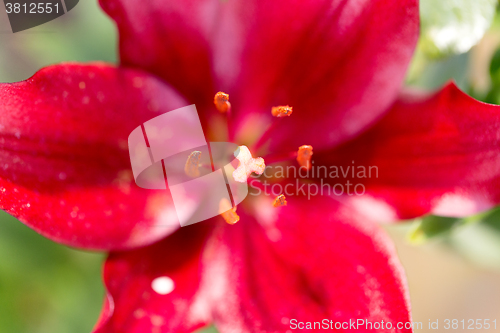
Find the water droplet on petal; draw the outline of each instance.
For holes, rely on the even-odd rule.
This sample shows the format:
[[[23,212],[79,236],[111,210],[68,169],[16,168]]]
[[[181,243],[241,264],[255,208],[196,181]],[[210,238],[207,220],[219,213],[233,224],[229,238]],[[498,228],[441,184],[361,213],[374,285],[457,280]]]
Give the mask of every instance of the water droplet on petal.
[[[163,277],[159,277],[153,280],[151,286],[153,290],[157,293],[161,295],[165,295],[170,293],[174,290],[175,286],[174,282],[171,278],[164,276]]]

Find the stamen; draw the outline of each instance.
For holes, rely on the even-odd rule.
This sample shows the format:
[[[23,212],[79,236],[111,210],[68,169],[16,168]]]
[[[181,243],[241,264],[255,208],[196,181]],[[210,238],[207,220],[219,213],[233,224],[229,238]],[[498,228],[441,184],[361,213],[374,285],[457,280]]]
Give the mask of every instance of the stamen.
[[[273,116],[276,117],[280,118],[281,117],[290,116],[293,112],[293,108],[287,105],[286,106],[282,106],[272,107],[272,109],[271,111]]]
[[[278,123],[279,122],[271,122],[270,126],[269,126],[257,141],[252,147],[253,149],[257,149],[267,142],[275,129]],[[293,109],[291,106],[285,105],[287,106],[280,106],[272,107],[271,112],[274,117],[280,118],[284,117],[289,116],[293,113]]]
[[[285,196],[282,194],[275,198],[275,200],[273,202],[273,207],[277,207],[286,206],[287,204],[287,202]]]
[[[239,165],[233,173],[234,180],[238,182],[245,183],[252,172],[259,174],[259,175],[263,173],[266,166],[263,158],[253,158],[248,148],[243,145],[234,153],[235,157],[240,161]]]
[[[184,170],[186,175],[192,178],[200,177],[200,173],[199,169],[201,156],[201,151],[193,151],[189,156],[186,162]]]
[[[217,92],[214,98],[214,103],[218,111],[222,113],[226,113],[230,111],[231,107],[231,105],[229,101],[229,95],[223,92]]]
[[[299,148],[297,154],[297,161],[301,167],[303,167],[308,170],[311,168],[312,164],[311,165],[311,160],[313,153],[313,147],[309,145],[304,145],[300,147]]]
[[[219,209],[219,214],[221,214],[224,219],[228,224],[232,225],[236,223],[240,220],[240,218],[236,213],[236,207],[232,207],[230,202],[226,199],[224,198],[220,200]]]

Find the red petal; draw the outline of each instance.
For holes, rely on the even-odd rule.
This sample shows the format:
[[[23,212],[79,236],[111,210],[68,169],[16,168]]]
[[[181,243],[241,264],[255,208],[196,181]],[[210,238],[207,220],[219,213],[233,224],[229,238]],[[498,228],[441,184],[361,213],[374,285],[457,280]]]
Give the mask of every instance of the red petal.
[[[400,98],[387,115],[374,127],[358,138],[332,151],[315,155],[315,165],[340,166],[377,166],[379,175],[375,178],[375,168],[371,178],[349,178],[352,183],[363,183],[366,187],[366,195],[349,197],[367,214],[379,214],[378,219],[385,220],[412,218],[429,213],[451,216],[466,216],[491,207],[500,203],[500,107],[476,101],[459,90],[455,84],[451,83],[433,95],[407,93]],[[346,179],[341,179],[337,181],[344,184]]]
[[[273,132],[272,148],[295,149],[302,144],[310,144],[317,148],[328,146],[351,137],[382,114],[397,95],[418,37],[418,0],[395,0],[355,1],[329,0],[311,2],[291,1],[236,0],[232,1],[208,0],[171,1],[159,0],[143,1],[101,0],[102,6],[117,23],[120,33],[120,51],[122,63],[128,66],[137,66],[161,76],[206,112],[214,112],[215,108],[206,106],[219,89],[229,94],[236,126],[232,127],[233,134],[240,134],[244,125],[252,132],[265,130],[262,121],[279,121],[279,125]],[[271,118],[271,106],[292,105],[295,113],[289,118],[277,120]],[[250,115],[254,122],[246,124]],[[260,122],[254,119],[261,116]]]
[[[113,304],[111,312],[105,305],[100,321],[94,333],[102,333],[127,332],[132,333],[155,332],[192,332],[196,329],[207,325],[211,317],[204,299],[199,291],[201,276],[199,268],[201,264],[200,252],[203,245],[207,229],[207,223],[183,228],[159,243],[133,251],[112,253],[106,261],[104,272],[104,278],[108,293],[107,305]],[[161,290],[162,286],[153,284],[154,279],[169,279],[174,282],[173,291],[167,293],[167,289]],[[163,292],[157,294],[154,288]]]
[[[156,115],[185,105],[182,99],[170,88],[151,76],[135,70],[124,70],[101,64],[83,65],[67,64],[45,68],[26,81],[18,83],[0,85],[0,189],[2,196],[0,204],[2,208],[42,234],[56,241],[74,246],[99,249],[121,248],[150,243],[170,233],[173,227],[166,215],[172,207],[170,197],[167,192],[141,189],[135,185],[131,172],[127,143],[128,136],[133,129]]]
[[[223,224],[212,230],[212,235],[198,254],[194,254],[201,246],[200,236],[207,225],[203,223],[183,229],[158,244],[138,250],[114,254],[106,264],[105,280],[115,305],[114,313],[100,333],[120,331],[125,326],[129,332],[151,332],[151,315],[160,316],[161,332],[182,332],[212,320],[220,332],[284,332],[290,329],[289,320],[320,321],[325,318],[340,322],[359,319],[397,323],[410,321],[407,291],[402,271],[389,240],[378,227],[346,210],[327,197],[309,201],[290,198],[288,207],[274,209],[278,220],[272,221],[264,208],[261,213],[268,217],[264,227],[249,216],[243,214],[240,222],[233,226]],[[159,295],[151,290],[152,280],[164,276],[171,277],[177,287],[169,295]],[[146,316],[141,319],[133,316],[138,311]],[[379,332],[388,332],[393,330],[372,330]],[[412,332],[408,329],[397,332]]]
[[[265,213],[266,221],[264,230],[258,224],[244,219],[231,228],[225,228],[213,252],[221,265],[219,272],[226,268],[225,290],[216,303],[215,323],[221,332],[285,332],[291,328],[292,318],[302,322],[321,321],[326,318],[338,322],[361,319],[373,322],[389,322],[393,324],[410,321],[408,294],[404,275],[390,240],[380,228],[362,216],[356,215],[329,198],[316,198],[310,201],[289,196],[287,206],[280,209],[273,223],[272,212]],[[365,332],[395,332],[388,329],[366,329],[359,329]],[[402,329],[397,332],[411,332],[411,329]]]
[[[117,23],[120,35],[120,56],[122,64],[131,67],[139,67],[165,79],[200,109],[204,105],[212,104],[213,98],[217,88],[213,87],[209,48],[208,35],[216,22],[215,17],[220,0],[200,0],[168,1],[158,0],[142,1],[100,0],[101,6]]]

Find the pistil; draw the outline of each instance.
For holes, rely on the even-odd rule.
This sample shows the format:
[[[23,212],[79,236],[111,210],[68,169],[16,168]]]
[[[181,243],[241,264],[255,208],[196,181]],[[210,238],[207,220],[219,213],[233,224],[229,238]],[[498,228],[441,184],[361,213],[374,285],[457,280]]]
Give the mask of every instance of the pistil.
[[[263,173],[266,166],[264,159],[260,157],[256,158],[253,158],[248,148],[243,145],[235,152],[235,157],[239,160],[239,165],[233,173],[233,177],[235,181],[243,183],[247,182],[248,178],[251,174],[253,172],[259,175]]]

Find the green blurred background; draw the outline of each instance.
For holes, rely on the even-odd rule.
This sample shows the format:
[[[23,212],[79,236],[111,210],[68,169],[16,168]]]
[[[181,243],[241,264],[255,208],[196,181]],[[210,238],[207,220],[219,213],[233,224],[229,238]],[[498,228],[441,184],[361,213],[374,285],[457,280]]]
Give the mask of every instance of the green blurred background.
[[[407,272],[412,302],[414,320],[427,323],[429,319],[496,319],[500,324],[500,209],[461,220],[430,216],[403,224],[385,227],[395,242],[402,262]],[[59,333],[83,333],[90,332],[99,315],[104,293],[101,281],[101,268],[105,254],[83,252],[56,244],[44,238],[5,213],[0,213],[0,332]],[[498,2],[493,0],[421,0],[422,32],[418,48],[407,77],[407,85],[420,89],[436,89],[452,78],[464,91],[481,100],[500,105],[500,16],[497,10]],[[3,13],[3,3],[0,3],[0,82],[13,82],[27,79],[41,67],[64,61],[78,61],[85,62],[98,60],[117,62],[115,25],[102,13],[95,0],[82,0],[77,7],[59,19],[27,31],[13,34]]]

